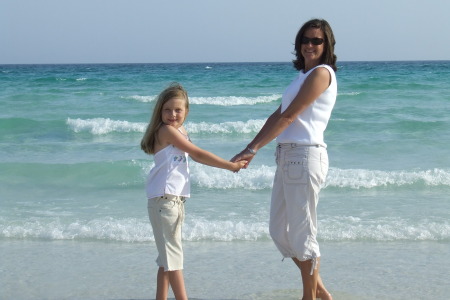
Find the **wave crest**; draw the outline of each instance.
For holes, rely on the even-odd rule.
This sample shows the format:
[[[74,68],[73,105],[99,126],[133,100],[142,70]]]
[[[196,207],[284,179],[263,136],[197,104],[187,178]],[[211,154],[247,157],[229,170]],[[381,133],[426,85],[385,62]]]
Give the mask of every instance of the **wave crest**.
[[[263,103],[268,103],[279,100],[281,97],[281,95],[273,94],[274,95],[258,96],[254,97],[232,96],[205,97],[189,97],[190,104],[195,105],[205,105],[228,106],[253,105]],[[130,96],[122,96],[121,99],[133,100],[146,103],[156,101],[157,97],[153,95],[149,96],[135,95]]]
[[[185,127],[189,133],[197,134],[198,133],[213,133],[215,134],[220,133],[224,134],[237,133],[256,133],[261,129],[264,124],[265,120],[250,120],[246,122],[238,121],[234,122],[212,123],[203,122],[197,123],[187,122]]]
[[[81,118],[74,119],[68,118],[66,123],[75,133],[88,132],[94,135],[101,135],[118,132],[135,132],[144,133],[147,127],[147,123],[132,122],[117,120],[112,120],[108,118],[80,119]],[[214,123],[200,122],[201,123],[186,122],[185,127],[190,134],[228,134],[239,133],[243,134],[250,133],[257,133],[263,125],[266,120],[250,120],[246,122],[239,121],[233,122]]]
[[[253,105],[263,103],[268,103],[279,100],[282,96],[274,94],[268,96],[246,97],[234,96],[212,97],[190,97],[190,103],[198,105],[207,105],[228,106],[249,105]]]
[[[113,132],[145,132],[147,125],[146,123],[136,123],[125,121],[120,121],[112,120],[108,118],[100,118],[88,119],[84,120],[79,118],[77,119],[72,119],[68,118],[66,123],[73,131],[77,133],[82,132],[89,132],[95,135],[102,135],[107,134]]]
[[[193,183],[201,187],[216,189],[236,189],[259,190],[271,188],[275,171],[275,167],[271,167],[263,165],[256,168],[251,168],[244,170],[242,170],[238,173],[231,173],[230,171],[221,169],[213,168],[196,163],[191,163],[191,178]]]
[[[0,224],[0,238],[54,240],[94,240],[128,242],[150,242],[154,241],[151,227],[147,219],[137,219],[133,218],[117,219],[110,217],[85,221],[78,220],[65,224],[58,219],[48,222],[36,220],[20,223],[15,222],[9,225]],[[326,241],[374,241],[378,242],[399,241],[450,241],[450,224],[446,219],[442,222],[432,221],[426,219],[418,220],[409,220],[398,218],[379,218],[368,220],[355,217],[322,217],[319,223],[319,239]],[[190,214],[183,225],[183,241],[248,241],[269,240],[268,221],[232,220],[208,220]]]
[[[418,171],[386,171],[355,169],[341,169],[331,168],[328,175],[324,188],[370,189],[384,187],[401,187],[417,185],[434,186],[450,186],[450,170],[437,169]],[[214,168],[194,163],[191,164],[192,170],[191,175],[193,183],[201,187],[221,189],[240,188],[251,190],[271,189],[276,167],[263,165],[259,166],[250,165],[248,169],[242,170],[238,173],[231,173],[228,171]]]
[[[120,98],[128,100],[136,100],[136,101],[145,103],[152,102],[156,100],[157,96],[152,95],[150,96],[133,95],[131,96],[124,96],[120,97]]]
[[[436,168],[431,170],[415,171],[385,171],[356,169],[337,169],[331,168],[329,172],[326,184],[327,187],[349,188],[354,189],[367,188],[367,189],[379,187],[394,186],[408,186],[418,184],[423,184],[429,186],[437,186],[441,185],[446,186],[450,186],[450,171]]]
[[[22,223],[23,224],[4,225],[0,224],[0,237],[5,238],[27,239],[32,238],[46,240],[99,240],[129,242],[145,242],[154,241],[154,237],[152,233],[152,229],[147,219],[139,220],[134,218],[122,219],[116,219],[109,217],[107,218],[84,221],[78,220],[68,224],[64,224],[58,219],[48,222],[36,220]],[[199,241],[203,240],[226,241],[242,240],[247,241],[252,241],[260,239],[267,239],[269,235],[266,222],[261,222],[253,223],[242,221],[210,221],[199,218],[195,218],[186,220],[183,226],[183,239],[187,241]]]
[[[399,218],[380,218],[368,220],[355,217],[329,217],[320,222],[320,238],[329,241],[354,241],[358,240],[379,241],[438,241],[450,239],[450,223],[444,221],[443,223],[435,222],[425,219],[413,224],[407,220]]]

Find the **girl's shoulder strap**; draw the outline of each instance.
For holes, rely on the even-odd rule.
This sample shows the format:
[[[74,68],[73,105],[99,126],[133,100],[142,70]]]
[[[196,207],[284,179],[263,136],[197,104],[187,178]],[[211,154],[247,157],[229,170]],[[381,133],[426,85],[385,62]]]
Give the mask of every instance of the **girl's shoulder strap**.
[[[178,131],[189,141],[191,141],[189,135],[184,133],[180,128],[177,128]]]

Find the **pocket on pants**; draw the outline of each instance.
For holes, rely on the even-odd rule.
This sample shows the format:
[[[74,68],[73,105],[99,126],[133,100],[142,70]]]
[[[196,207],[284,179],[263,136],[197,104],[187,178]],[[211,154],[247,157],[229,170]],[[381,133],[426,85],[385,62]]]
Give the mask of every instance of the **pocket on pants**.
[[[177,206],[175,201],[164,201],[159,207],[158,212],[162,223],[168,225],[172,226],[176,226],[176,224],[178,220],[179,214],[179,210]]]
[[[286,160],[284,169],[285,171],[285,183],[292,184],[306,184],[308,179],[308,174],[306,166],[305,168],[305,163],[304,161],[300,159],[296,160]]]

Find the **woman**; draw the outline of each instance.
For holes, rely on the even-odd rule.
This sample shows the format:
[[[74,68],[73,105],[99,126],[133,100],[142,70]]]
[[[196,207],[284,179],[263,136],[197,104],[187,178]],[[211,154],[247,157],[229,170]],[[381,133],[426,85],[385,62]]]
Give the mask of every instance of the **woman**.
[[[235,156],[231,161],[247,160],[248,164],[256,154],[258,150],[276,138],[278,144],[276,154],[277,168],[273,185],[270,216],[270,234],[277,247],[284,257],[291,257],[300,270],[303,284],[303,300],[320,298],[324,300],[332,299],[321,279],[319,273],[320,252],[317,240],[317,223],[316,210],[319,192],[328,172],[328,157],[323,135],[335,103],[337,94],[336,71],[336,56],[334,52],[335,39],[330,26],[325,20],[313,19],[304,24],[297,34],[295,42],[295,54],[294,67],[301,72],[287,88],[283,95],[281,105],[268,119],[260,131],[244,150]]]

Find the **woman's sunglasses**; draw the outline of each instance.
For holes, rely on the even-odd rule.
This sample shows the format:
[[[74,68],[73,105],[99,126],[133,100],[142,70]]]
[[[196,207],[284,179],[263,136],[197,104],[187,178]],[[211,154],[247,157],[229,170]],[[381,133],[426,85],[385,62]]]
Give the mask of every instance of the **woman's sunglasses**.
[[[314,38],[302,37],[301,42],[303,44],[309,44],[310,42],[314,45],[319,45],[323,44],[324,40],[325,39],[319,38]]]

